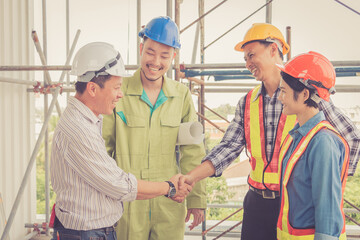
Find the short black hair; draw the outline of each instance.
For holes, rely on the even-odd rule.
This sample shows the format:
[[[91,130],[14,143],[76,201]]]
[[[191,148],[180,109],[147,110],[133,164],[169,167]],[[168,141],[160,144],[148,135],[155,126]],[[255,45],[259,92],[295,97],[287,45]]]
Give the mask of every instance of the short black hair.
[[[309,96],[313,96],[311,95],[315,94],[315,89],[311,89],[307,87],[302,83],[301,83],[299,78],[296,78],[282,71],[281,70],[281,75],[283,79],[290,87],[290,88],[294,90],[294,100],[297,100],[298,98],[299,93],[305,89],[305,88],[309,90]],[[318,108],[318,104],[313,100],[309,97],[304,103],[308,106],[311,107]]]
[[[241,48],[243,48],[248,44],[254,42],[258,42],[263,45],[265,46],[265,48],[272,44],[273,43],[275,42],[270,42],[263,40],[253,40],[248,42],[247,42],[244,44],[243,44]],[[283,60],[283,53],[279,50],[281,49],[277,48],[279,53],[280,58]]]
[[[110,79],[112,75],[99,75],[98,77],[94,77],[90,82],[93,82],[97,84],[100,88],[104,88],[104,83]],[[77,93],[83,94],[87,86],[88,82],[79,82],[79,81],[75,83],[75,88]]]

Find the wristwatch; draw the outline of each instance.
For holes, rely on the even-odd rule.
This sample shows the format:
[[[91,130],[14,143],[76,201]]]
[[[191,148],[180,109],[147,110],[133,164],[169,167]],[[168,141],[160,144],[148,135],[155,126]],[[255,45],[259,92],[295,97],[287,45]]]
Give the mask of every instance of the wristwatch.
[[[171,181],[166,181],[169,185],[169,190],[168,194],[167,194],[164,196],[170,198],[175,196],[176,192],[176,189],[174,185]]]

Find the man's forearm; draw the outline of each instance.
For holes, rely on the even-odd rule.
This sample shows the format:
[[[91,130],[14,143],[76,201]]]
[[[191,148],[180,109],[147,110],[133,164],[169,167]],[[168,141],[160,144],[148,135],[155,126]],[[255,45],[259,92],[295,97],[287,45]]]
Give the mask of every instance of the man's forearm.
[[[194,182],[192,183],[196,183],[201,180],[207,177],[211,176],[215,174],[215,169],[211,161],[207,160],[203,162],[203,163],[192,170],[186,175],[189,175],[191,177]]]
[[[138,191],[136,199],[138,200],[142,200],[149,199],[159,196],[165,195],[168,193],[169,189],[169,184],[166,182],[153,182],[141,180],[138,180]]]

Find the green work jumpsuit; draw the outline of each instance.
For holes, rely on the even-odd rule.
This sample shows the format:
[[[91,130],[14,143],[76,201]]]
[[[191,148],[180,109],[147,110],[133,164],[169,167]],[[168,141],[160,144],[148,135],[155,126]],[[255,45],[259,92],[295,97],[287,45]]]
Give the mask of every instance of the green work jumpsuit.
[[[174,175],[180,172],[185,174],[200,164],[205,153],[203,144],[180,146],[180,159],[178,164],[176,160],[175,148],[180,122],[198,121],[193,104],[191,94],[188,88],[182,84],[164,76],[162,89],[167,99],[151,113],[149,105],[141,99],[143,88],[140,77],[140,69],[131,77],[123,79],[122,89],[124,96],[118,103],[112,115],[104,116],[103,133],[108,152],[117,162],[118,166],[125,171],[133,174],[139,179],[154,181],[164,181],[169,179]],[[117,233],[118,239],[138,240],[149,239],[166,240],[170,239],[175,240],[184,239],[185,224],[184,220],[186,214],[185,203],[180,204],[162,196],[151,200],[139,200],[131,202],[124,202],[124,213],[117,227]],[[205,182],[199,181],[186,199],[187,208],[206,208]]]

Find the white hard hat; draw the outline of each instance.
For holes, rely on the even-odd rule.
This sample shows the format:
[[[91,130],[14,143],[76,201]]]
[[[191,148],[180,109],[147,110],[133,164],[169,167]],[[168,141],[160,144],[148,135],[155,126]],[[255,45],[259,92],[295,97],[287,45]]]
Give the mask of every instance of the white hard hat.
[[[130,75],[126,74],[124,63],[119,52],[116,50],[114,48],[111,44],[103,42],[94,42],[85,45],[79,49],[74,58],[70,74],[78,77],[77,81],[82,82],[87,82],[91,81],[91,79],[100,75],[108,75],[125,77]]]

